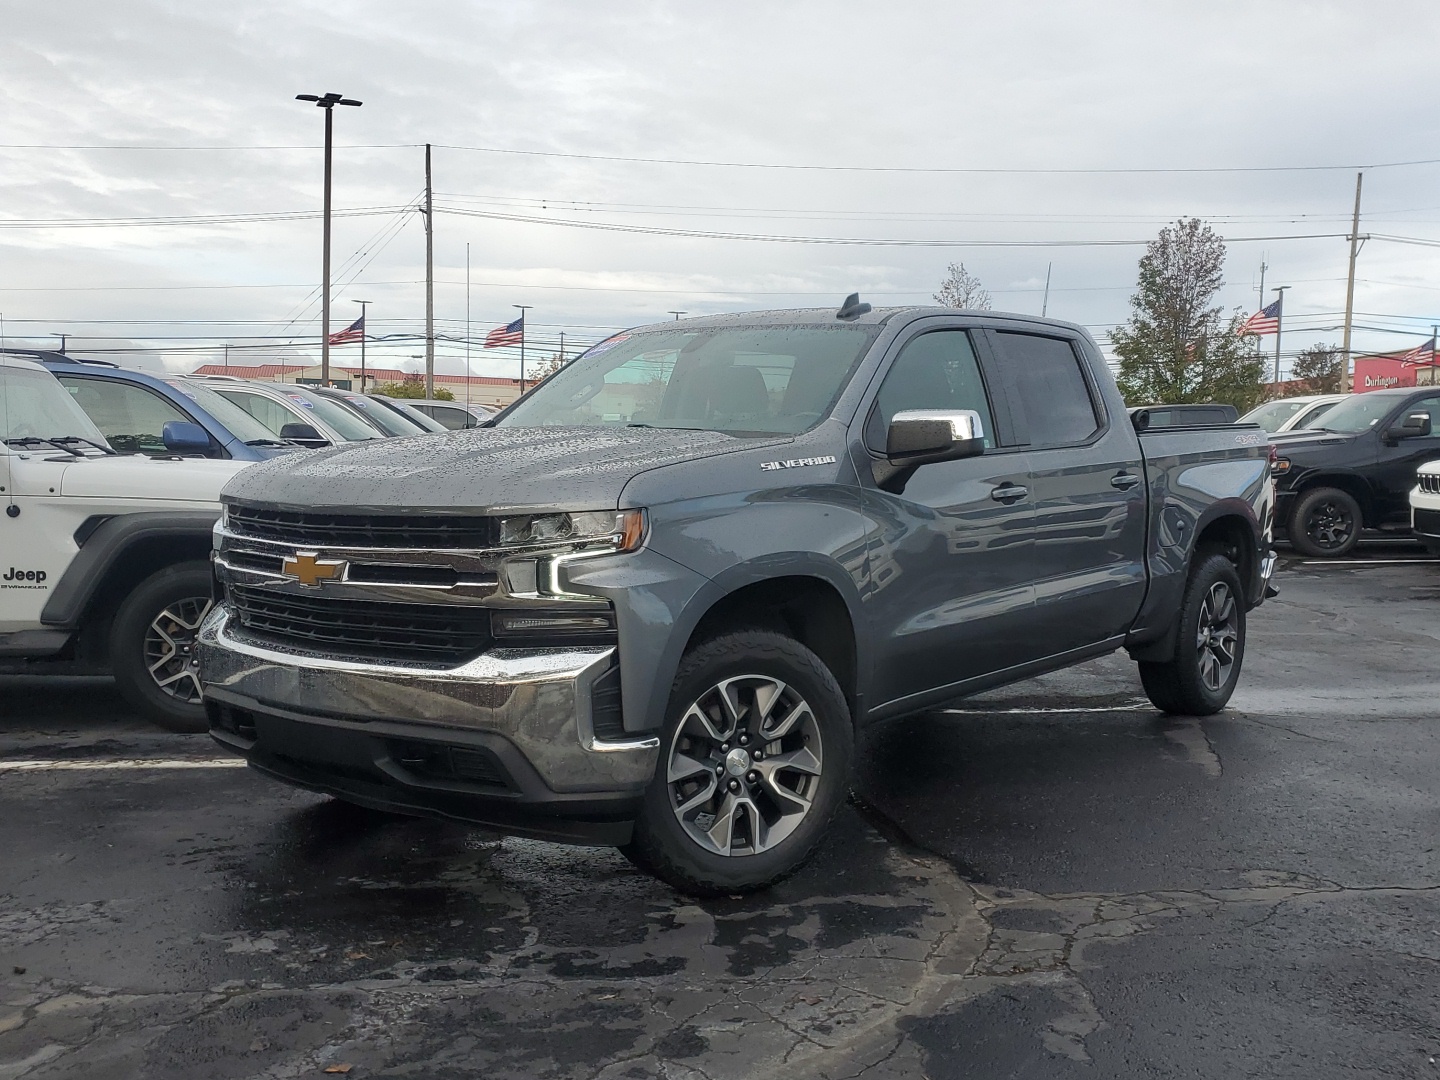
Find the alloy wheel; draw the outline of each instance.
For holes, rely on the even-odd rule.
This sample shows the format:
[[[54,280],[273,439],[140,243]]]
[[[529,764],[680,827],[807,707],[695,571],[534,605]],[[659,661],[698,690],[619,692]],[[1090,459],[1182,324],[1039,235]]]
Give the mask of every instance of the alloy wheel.
[[[213,606],[213,600],[208,597],[194,597],[178,601],[164,608],[149,625],[144,641],[144,661],[152,679],[161,692],[184,703],[198,704],[202,699],[197,667],[193,661],[194,645],[201,624]]]
[[[1239,633],[1239,613],[1234,594],[1224,581],[1212,585],[1201,604],[1197,634],[1197,647],[1200,676],[1205,686],[1212,692],[1218,692],[1229,679],[1238,655]]]
[[[726,856],[755,855],[770,849],[791,835],[810,811],[822,773],[823,751],[818,721],[811,707],[795,688],[768,675],[744,675],[723,680],[709,689],[686,709],[672,737],[666,762],[666,781],[673,811],[686,834],[704,850]]]
[[[1305,525],[1307,534],[1316,546],[1329,550],[1337,550],[1343,547],[1350,538],[1355,528],[1355,522],[1346,508],[1330,500],[1317,504],[1309,514]]]

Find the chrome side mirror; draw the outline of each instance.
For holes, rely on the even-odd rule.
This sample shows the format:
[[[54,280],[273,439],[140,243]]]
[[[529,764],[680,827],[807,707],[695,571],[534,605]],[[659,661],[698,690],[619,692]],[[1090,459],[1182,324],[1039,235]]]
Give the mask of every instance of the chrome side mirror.
[[[978,412],[971,410],[907,410],[895,413],[887,433],[886,457],[892,465],[914,466],[975,456],[984,452],[984,436],[982,420]]]

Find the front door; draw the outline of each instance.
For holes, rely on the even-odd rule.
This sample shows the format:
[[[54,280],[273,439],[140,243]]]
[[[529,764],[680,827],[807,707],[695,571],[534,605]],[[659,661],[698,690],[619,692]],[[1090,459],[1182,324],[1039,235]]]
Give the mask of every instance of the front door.
[[[1375,486],[1380,521],[1409,522],[1410,510],[1408,496],[1416,482],[1417,470],[1421,464],[1440,459],[1440,392],[1410,402],[1405,408],[1389,418],[1387,427],[1398,427],[1408,415],[1427,412],[1431,419],[1431,435],[1397,440],[1394,445],[1387,444],[1381,432],[1378,442],[1377,482]]]
[[[982,374],[968,330],[944,327],[918,332],[902,345],[865,419],[864,442],[869,459],[861,468],[862,507],[872,523],[867,552],[870,578],[864,601],[872,627],[874,696],[876,707],[925,691],[1000,671],[1024,660],[1032,610],[1029,570],[1033,546],[1033,507],[1025,491],[1029,473],[1026,456],[997,437],[995,397]],[[875,483],[869,462],[881,460],[889,422],[896,412],[917,409],[969,409],[980,413],[987,449],[978,457],[921,466],[899,492],[884,491]]]
[[[1033,558],[1038,656],[1055,656],[1124,635],[1137,615],[1145,593],[1146,497],[1144,470],[1133,431],[1124,415],[1110,416],[1087,371],[1080,341],[1067,337],[992,330],[989,340],[1010,377],[1016,422],[1029,445],[1029,484],[1037,518]]]

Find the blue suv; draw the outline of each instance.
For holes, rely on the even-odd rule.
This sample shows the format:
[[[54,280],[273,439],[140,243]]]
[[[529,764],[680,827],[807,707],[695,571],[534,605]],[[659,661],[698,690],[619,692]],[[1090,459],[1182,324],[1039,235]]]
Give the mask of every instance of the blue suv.
[[[176,454],[238,460],[261,460],[300,449],[296,445],[279,439],[251,415],[202,384],[178,376],[158,375],[119,367],[108,362],[77,358],[56,352],[7,350],[40,362],[65,386],[117,451],[155,456]]]

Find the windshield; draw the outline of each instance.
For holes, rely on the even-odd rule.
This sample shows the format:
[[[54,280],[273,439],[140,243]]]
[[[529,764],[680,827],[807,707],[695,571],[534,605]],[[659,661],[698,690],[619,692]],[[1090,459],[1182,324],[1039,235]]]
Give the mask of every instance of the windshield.
[[[1397,401],[1394,397],[1363,393],[1354,396],[1336,405],[1316,422],[1315,427],[1328,431],[1351,434],[1365,431],[1374,426],[1394,409]]]
[[[301,386],[285,386],[282,392],[307,411],[311,411],[348,441],[362,441],[382,437],[382,430],[369,424],[361,417],[343,405],[320,394],[314,393]]]
[[[103,434],[70,394],[50,372],[0,363],[0,436],[7,442],[14,439],[35,438],[49,439],[77,437],[97,443],[101,448],[110,446]]]
[[[361,412],[364,417],[389,436],[408,436],[429,433],[427,429],[415,423],[402,414],[392,410],[384,403],[357,394],[343,393],[339,396],[345,403]]]
[[[249,445],[275,444],[280,442],[272,432],[245,410],[204,385],[181,379],[166,379],[168,384],[192,400],[237,438]]]
[[[1256,424],[1269,433],[1276,433],[1285,422],[1309,404],[1304,401],[1275,401],[1259,406],[1246,414],[1237,422]]]
[[[664,330],[615,336],[597,345],[549,377],[498,421],[499,426],[639,426],[719,431],[735,434],[798,434],[816,425],[829,411],[860,358],[878,333],[879,327],[794,325]]]

